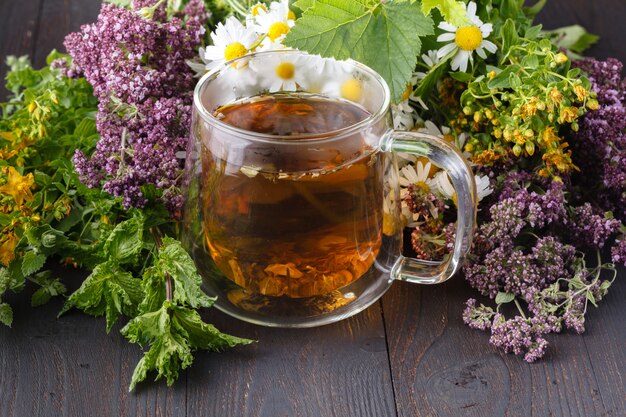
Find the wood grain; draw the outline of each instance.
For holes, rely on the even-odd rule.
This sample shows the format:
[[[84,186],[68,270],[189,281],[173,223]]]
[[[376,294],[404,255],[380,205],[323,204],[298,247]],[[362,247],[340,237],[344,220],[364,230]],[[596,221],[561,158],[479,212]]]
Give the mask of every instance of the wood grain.
[[[33,56],[35,49],[35,37],[42,5],[44,0],[14,1],[4,0],[0,2],[0,70],[1,81],[3,80],[7,69],[5,62],[6,55],[15,55],[19,56],[27,54]],[[0,92],[0,102],[6,100],[7,92],[2,81],[1,83]]]
[[[460,319],[464,300],[473,293],[460,277],[438,286],[417,286],[397,282],[382,301],[354,318],[321,328],[302,330],[267,329],[239,322],[216,311],[203,312],[205,318],[227,332],[259,340],[259,343],[219,354],[199,353],[191,370],[182,374],[175,386],[168,389],[163,382],[141,384],[135,393],[126,392],[134,366],[141,356],[141,349],[124,341],[117,326],[107,336],[103,319],[95,319],[74,311],[56,320],[60,299],[36,309],[30,307],[31,287],[7,300],[15,307],[14,329],[0,328],[0,416],[187,416],[246,417],[285,416],[310,417],[395,416],[626,416],[626,302],[626,274],[623,270],[600,309],[590,312],[585,335],[564,334],[549,337],[550,347],[544,360],[530,366],[514,355],[506,355],[489,345],[487,334],[467,328]],[[41,65],[50,49],[61,48],[64,35],[95,19],[100,6],[98,0],[5,0],[0,2],[0,54],[31,54],[36,65]],[[552,0],[538,17],[548,29],[577,22],[603,37],[590,53],[599,57],[616,56],[626,61],[626,39],[622,22],[626,17],[626,0]],[[54,267],[74,289],[84,273]]]
[[[520,415],[520,409],[538,416],[582,416],[623,415],[626,405],[624,386],[624,372],[626,337],[623,326],[626,321],[626,309],[623,304],[626,281],[615,282],[601,308],[589,314],[587,332],[584,336],[568,333],[548,336],[550,346],[544,359],[534,364],[527,364],[519,357],[502,353],[488,344],[488,334],[465,327],[461,319],[464,301],[473,293],[462,277],[458,276],[442,285],[421,287],[404,283],[396,283],[383,299],[383,305],[395,392],[399,416],[483,416]]]
[[[626,48],[624,34],[624,24],[626,17],[626,1],[622,0],[550,0],[537,17],[537,21],[543,24],[545,29],[553,29],[564,26],[578,24],[586,28],[589,32],[600,36],[599,42],[588,50],[585,54],[599,58],[615,57],[626,63]]]
[[[207,319],[228,331],[258,340],[258,344],[234,351],[218,354],[201,354],[188,375],[188,415],[267,417],[288,416],[292,417],[395,416],[395,407],[384,331],[379,303],[357,316],[339,323],[313,329],[269,329],[239,322],[215,311]]]

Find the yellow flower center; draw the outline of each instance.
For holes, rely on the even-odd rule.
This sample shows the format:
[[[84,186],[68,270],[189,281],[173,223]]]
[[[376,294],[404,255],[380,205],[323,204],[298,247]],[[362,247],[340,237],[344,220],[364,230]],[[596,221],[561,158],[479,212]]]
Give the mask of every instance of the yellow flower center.
[[[244,56],[248,51],[246,47],[242,44],[238,42],[233,42],[227,46],[224,50],[224,57],[226,61],[228,61]]]
[[[266,12],[268,11],[267,7],[264,4],[260,3],[256,3],[251,9],[251,13],[254,17],[255,16],[259,15],[261,11]]]
[[[415,183],[415,187],[421,190],[425,193],[429,193],[430,191],[430,189],[429,185],[422,181],[417,181],[419,182]]]
[[[475,26],[460,27],[456,32],[455,38],[455,42],[459,48],[468,51],[472,51],[477,49],[480,45],[483,39],[482,34],[479,28]]]
[[[288,33],[290,29],[288,25],[286,23],[282,22],[274,22],[269,28],[267,36],[272,42],[274,41],[281,36],[286,34]]]
[[[295,65],[290,62],[281,62],[275,69],[276,75],[280,78],[284,80],[289,80],[293,78],[295,74]]]
[[[353,78],[346,81],[341,85],[340,89],[340,93],[342,97],[350,101],[357,102],[361,100],[362,96],[362,86],[360,81]]]
[[[297,19],[296,18],[296,16],[294,12],[290,10],[288,12],[288,19],[293,20]]]

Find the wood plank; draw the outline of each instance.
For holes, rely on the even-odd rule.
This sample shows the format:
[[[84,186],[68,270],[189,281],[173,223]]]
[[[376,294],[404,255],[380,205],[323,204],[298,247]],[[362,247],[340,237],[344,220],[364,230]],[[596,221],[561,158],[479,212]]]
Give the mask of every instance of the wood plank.
[[[188,416],[304,417],[361,416],[384,417],[396,415],[380,304],[375,304],[363,313],[342,322],[314,329],[271,329],[240,322],[214,310],[207,318],[222,330],[260,341],[259,343],[225,353],[199,355],[188,375]]]
[[[2,81],[0,89],[0,102],[5,101],[7,97],[7,92],[4,87],[4,80],[6,72],[8,68],[5,64],[6,55],[15,55],[19,56],[27,54],[33,55],[35,47],[35,40],[37,24],[40,14],[43,0],[32,0],[30,1],[4,1],[0,2],[0,72],[0,78]]]
[[[45,65],[45,59],[48,54],[53,48],[64,51],[63,42],[65,36],[71,32],[79,30],[81,25],[93,22],[97,16],[100,9],[101,0],[44,0],[36,41],[37,47],[35,52],[33,61],[35,65],[40,66]]]
[[[47,305],[37,308],[31,308],[29,298],[34,288],[28,286],[22,293],[9,297],[7,301],[14,307],[15,318],[13,328],[0,327],[0,416],[7,416],[146,416],[186,416],[186,381],[184,375],[174,388],[167,388],[164,383],[153,383],[140,387],[136,393],[128,393],[128,387],[133,368],[142,355],[138,346],[129,344],[119,333],[119,324],[107,336],[103,318],[93,318],[78,312],[71,312],[57,320],[56,316],[62,305],[61,300],[53,300]],[[75,289],[86,274],[79,271],[69,271],[56,267],[55,271]]]
[[[626,346],[626,336],[622,323],[626,322],[626,305],[622,302],[626,283],[619,279],[599,309],[591,313],[588,320],[589,333],[585,336],[568,333],[548,336],[550,346],[544,359],[534,364],[527,364],[519,357],[502,353],[488,344],[488,334],[470,329],[461,320],[464,300],[472,295],[472,291],[459,275],[449,282],[433,287],[396,283],[383,299],[383,305],[393,377],[399,416],[474,416],[519,415],[520,410],[532,411],[532,415],[579,416],[609,415],[626,410],[623,388],[624,384],[624,351],[617,346]]]
[[[545,29],[549,29],[576,24],[582,25],[590,32],[600,36],[599,42],[587,51],[586,55],[600,58],[615,57],[626,63],[626,49],[624,45],[624,19],[626,19],[626,0],[578,0],[556,1],[549,1],[537,17],[537,21],[543,23]]]

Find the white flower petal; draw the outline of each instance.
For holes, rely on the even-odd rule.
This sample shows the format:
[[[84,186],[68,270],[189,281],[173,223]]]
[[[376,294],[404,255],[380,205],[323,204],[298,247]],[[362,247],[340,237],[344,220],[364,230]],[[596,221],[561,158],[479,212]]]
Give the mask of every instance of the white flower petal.
[[[487,57],[487,56],[482,46],[479,46],[476,50],[476,52],[481,58],[486,59]]]
[[[484,38],[488,37],[491,33],[493,29],[493,27],[491,23],[486,23],[481,26],[480,25],[480,30],[483,37]]]
[[[467,6],[467,14],[469,18],[475,17],[476,15],[477,7],[476,3],[472,1],[473,2],[469,2]]]
[[[445,57],[453,51],[457,49],[457,45],[453,42],[443,46],[443,47],[439,49],[437,53],[437,57],[441,59],[441,58]]]
[[[437,39],[438,42],[445,42],[449,41],[454,40],[456,35],[453,33],[445,33],[438,36]]]
[[[458,28],[455,26],[444,21],[443,21],[437,26],[441,29],[450,32],[456,32]]]
[[[497,50],[497,46],[492,42],[487,40],[483,40],[482,44],[481,42],[481,47],[483,47],[487,50],[492,53],[495,53]]]

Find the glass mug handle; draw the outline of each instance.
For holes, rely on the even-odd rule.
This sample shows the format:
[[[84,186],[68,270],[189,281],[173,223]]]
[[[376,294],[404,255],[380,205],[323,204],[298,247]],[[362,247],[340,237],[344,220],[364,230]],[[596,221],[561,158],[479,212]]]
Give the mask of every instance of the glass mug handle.
[[[467,161],[456,147],[435,136],[416,132],[402,131],[389,131],[381,145],[381,150],[385,152],[406,153],[429,158],[433,163],[447,171],[457,196],[457,218],[454,247],[450,258],[444,262],[426,261],[404,256],[400,254],[390,272],[391,278],[415,283],[430,284],[440,283],[448,279],[457,272],[462,260],[470,249],[476,220],[476,187],[474,177]],[[403,233],[401,227],[399,233]]]

